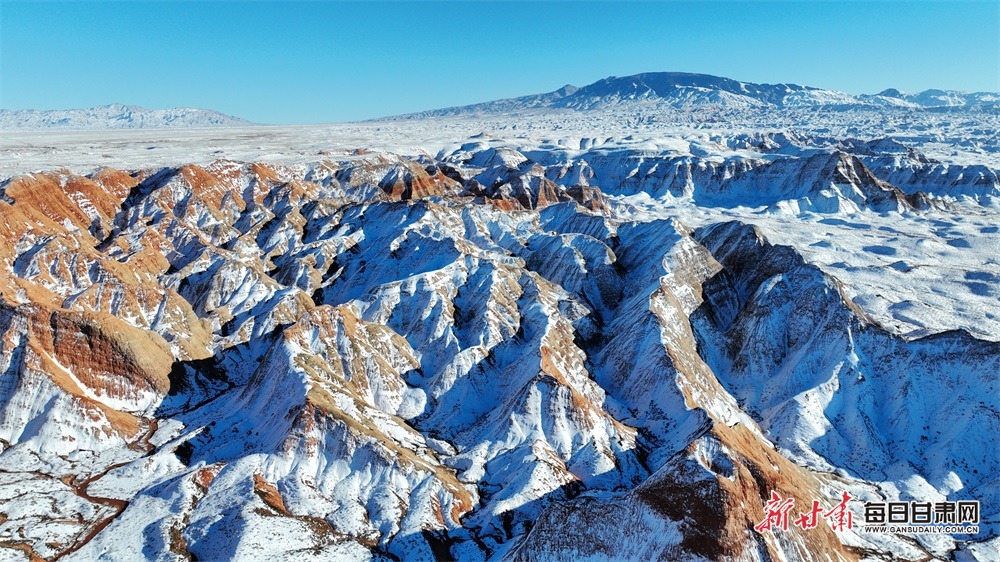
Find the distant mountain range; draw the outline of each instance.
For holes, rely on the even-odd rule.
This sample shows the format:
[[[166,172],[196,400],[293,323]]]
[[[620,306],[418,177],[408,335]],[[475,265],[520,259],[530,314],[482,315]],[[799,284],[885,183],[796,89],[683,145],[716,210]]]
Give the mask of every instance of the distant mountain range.
[[[583,87],[567,85],[552,92],[382,118],[377,120],[415,119],[441,117],[508,114],[529,111],[569,109],[578,111],[628,109],[635,107],[657,110],[682,110],[717,109],[734,110],[803,109],[820,108],[837,111],[861,109],[890,109],[940,111],[1000,111],[1000,94],[987,92],[970,93],[934,89],[912,94],[889,88],[877,94],[850,95],[842,92],[788,83],[774,84],[758,84],[702,74],[671,72],[656,72],[623,77],[609,77]],[[0,110],[0,130],[43,130],[54,129],[77,130],[223,127],[254,125],[247,120],[206,109],[180,108],[153,110],[131,105],[112,104],[88,109],[53,110]]]
[[[843,92],[793,84],[758,84],[702,74],[670,72],[661,72],[606,78],[581,88],[567,85],[553,92],[409,114],[392,118],[412,118],[505,113],[530,110],[564,108],[583,111],[628,106],[636,104],[658,106],[667,109],[697,109],[711,106],[730,109],[797,109],[820,108],[839,110],[871,108],[896,108],[922,110],[946,110],[979,109],[994,110],[1000,106],[1000,94],[987,92],[969,93],[947,90],[929,90],[915,94],[905,93],[895,89],[888,89],[876,94],[851,95]]]
[[[12,110],[0,109],[0,130],[38,130],[55,129],[78,130],[113,129],[179,128],[224,127],[248,125],[253,124],[243,119],[207,109],[181,108],[150,110],[143,107],[119,104],[112,104],[86,109],[52,110]]]

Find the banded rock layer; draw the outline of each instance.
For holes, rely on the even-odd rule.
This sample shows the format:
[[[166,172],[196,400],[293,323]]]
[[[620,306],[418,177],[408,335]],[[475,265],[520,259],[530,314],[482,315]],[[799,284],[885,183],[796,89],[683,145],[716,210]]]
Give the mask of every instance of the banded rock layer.
[[[793,160],[716,161],[595,152],[587,162],[474,142],[436,158],[372,154],[296,167],[226,161],[130,173],[105,169],[85,177],[60,170],[16,177],[0,186],[0,268],[0,544],[10,555],[51,559],[268,559],[281,558],[522,559],[604,557],[731,560],[888,558],[918,560],[996,549],[998,395],[999,345],[959,331],[910,340],[874,321],[847,297],[841,284],[787,246],[773,245],[758,229],[737,221],[692,227],[672,218],[633,218],[622,195],[643,192],[727,207],[748,192],[776,212],[914,212],[936,206],[947,187],[931,183],[931,197],[884,182],[857,156],[831,151]],[[754,530],[771,492],[831,508],[846,489],[857,499],[975,497],[983,504],[983,531],[970,546],[950,538],[836,533],[828,527],[772,533]]]

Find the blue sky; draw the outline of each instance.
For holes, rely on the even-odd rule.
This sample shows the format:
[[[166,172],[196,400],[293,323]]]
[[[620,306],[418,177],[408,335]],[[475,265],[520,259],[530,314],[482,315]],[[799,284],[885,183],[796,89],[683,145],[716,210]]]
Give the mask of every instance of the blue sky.
[[[29,2],[0,0],[1,108],[79,108],[118,102],[156,108],[182,106],[205,107],[265,123],[313,123],[355,120],[550,91],[569,83],[582,86],[604,77],[654,71],[700,72],[755,82],[790,82],[856,93],[874,93],[890,87],[913,92],[929,88],[1000,91],[1000,0],[972,2],[951,1],[825,2],[820,1],[584,2],[281,2]]]

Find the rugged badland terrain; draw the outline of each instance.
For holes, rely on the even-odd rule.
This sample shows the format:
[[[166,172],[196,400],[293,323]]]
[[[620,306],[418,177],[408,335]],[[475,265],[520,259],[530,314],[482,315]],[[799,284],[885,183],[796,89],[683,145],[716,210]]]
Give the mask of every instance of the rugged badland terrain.
[[[110,560],[343,559],[994,560],[1000,557],[1000,342],[999,115],[988,94],[886,92],[865,98],[790,85],[764,86],[694,75],[662,74],[604,80],[592,86],[373,123],[306,129],[244,129],[224,136],[8,137],[0,199],[0,550],[7,559]],[[757,530],[771,494],[832,510],[847,491],[858,522],[864,501],[980,501],[979,534],[870,533],[830,527]]]

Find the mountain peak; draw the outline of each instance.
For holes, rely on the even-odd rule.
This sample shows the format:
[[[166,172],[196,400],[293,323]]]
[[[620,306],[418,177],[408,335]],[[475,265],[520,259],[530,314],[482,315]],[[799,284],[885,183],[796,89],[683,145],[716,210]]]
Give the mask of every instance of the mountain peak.
[[[901,98],[906,95],[899,90],[894,88],[890,88],[884,90],[875,95],[886,97]]]
[[[553,93],[563,96],[568,96],[573,94],[579,90],[579,88],[570,84],[567,84]]]
[[[484,114],[510,114],[525,111],[563,109],[586,111],[619,108],[633,110],[631,104],[641,104],[645,110],[660,111],[681,110],[687,112],[700,109],[715,111],[721,109],[746,110],[778,110],[782,109],[805,110],[820,108],[837,111],[856,109],[884,109],[890,106],[902,111],[937,108],[958,109],[965,107],[997,106],[1000,96],[987,93],[968,94],[954,91],[928,90],[915,95],[888,88],[879,94],[854,96],[847,93],[791,83],[770,84],[747,82],[706,74],[665,71],[643,73],[625,76],[610,76],[579,88],[569,85],[552,92],[399,116],[408,119],[416,118]]]
[[[576,94],[582,96],[614,96],[622,98],[660,98],[669,102],[689,99],[692,91],[707,93],[716,92],[746,97],[766,104],[781,105],[785,95],[792,92],[814,89],[792,84],[781,84],[775,85],[746,83],[727,78],[704,74],[680,72],[651,72],[622,77],[613,77],[606,78],[580,89]]]

